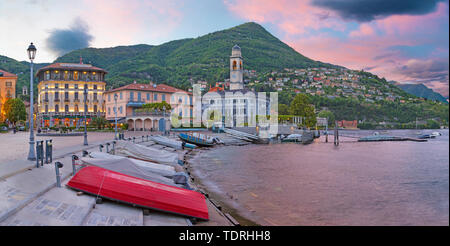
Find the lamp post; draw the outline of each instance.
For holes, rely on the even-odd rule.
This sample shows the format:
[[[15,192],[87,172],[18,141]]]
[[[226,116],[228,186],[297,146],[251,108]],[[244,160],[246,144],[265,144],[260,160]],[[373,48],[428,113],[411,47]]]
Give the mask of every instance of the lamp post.
[[[163,124],[164,135],[166,135],[166,121],[165,116],[166,108],[167,107],[163,106],[163,122],[164,126]]]
[[[34,160],[36,159],[35,154],[34,143],[33,118],[34,114],[33,109],[33,60],[35,59],[36,51],[36,47],[31,43],[28,48],[27,50],[30,61],[31,61],[30,66],[30,105],[29,124],[30,130],[29,149],[28,160]]]
[[[88,108],[87,105],[87,97],[88,91],[87,85],[85,85],[84,90],[84,145],[86,146],[88,145],[87,134],[87,120],[86,116]]]
[[[116,94],[114,94],[115,108],[114,106],[115,116],[115,140],[118,140],[117,123],[117,103],[118,95]]]

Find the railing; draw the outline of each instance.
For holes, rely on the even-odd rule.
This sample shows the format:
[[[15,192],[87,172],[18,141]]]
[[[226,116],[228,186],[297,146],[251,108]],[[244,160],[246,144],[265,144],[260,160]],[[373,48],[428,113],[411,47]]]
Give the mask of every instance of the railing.
[[[170,114],[170,112],[166,111],[165,113],[160,111],[137,111],[133,110],[132,115],[133,116],[169,116]]]
[[[79,116],[80,118],[84,117],[84,113],[82,112],[50,112],[46,113],[40,113],[41,116],[46,117],[64,116]],[[91,112],[87,112],[86,115],[89,116],[105,116],[105,113],[103,112],[95,112],[97,113]]]

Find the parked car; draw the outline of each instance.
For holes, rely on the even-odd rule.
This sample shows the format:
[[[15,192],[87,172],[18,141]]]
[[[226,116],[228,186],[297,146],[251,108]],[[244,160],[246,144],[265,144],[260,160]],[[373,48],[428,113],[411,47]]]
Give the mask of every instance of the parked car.
[[[2,126],[1,128],[0,126],[0,131],[8,131],[8,127],[4,126]]]
[[[25,131],[25,127],[23,126],[19,126],[18,130],[21,131]]]

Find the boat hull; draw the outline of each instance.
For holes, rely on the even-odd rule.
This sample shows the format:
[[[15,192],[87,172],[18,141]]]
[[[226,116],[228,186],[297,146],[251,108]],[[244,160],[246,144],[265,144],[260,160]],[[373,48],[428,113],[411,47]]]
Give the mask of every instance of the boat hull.
[[[136,206],[153,209],[200,219],[205,220],[209,219],[207,204],[204,195],[194,191],[162,184],[131,176],[94,166],[89,166],[80,170],[76,174],[67,184],[70,188],[108,199],[118,201]]]
[[[211,143],[209,143],[202,139],[195,137],[182,133],[180,135],[179,133],[179,138],[183,141],[189,143],[194,144],[198,146],[205,147],[211,147],[215,144]]]

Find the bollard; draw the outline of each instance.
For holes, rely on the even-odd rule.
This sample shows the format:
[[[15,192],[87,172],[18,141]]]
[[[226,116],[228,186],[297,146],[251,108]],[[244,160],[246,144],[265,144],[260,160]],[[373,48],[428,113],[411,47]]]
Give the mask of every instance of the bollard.
[[[100,143],[99,148],[99,149],[101,153],[104,146],[101,144]]]
[[[45,140],[45,163],[48,164],[52,162],[52,141],[51,139],[49,140]]]
[[[39,141],[36,141],[36,168],[39,168],[40,164],[39,166],[40,152]]]
[[[106,143],[106,153],[109,153],[109,149],[110,143]]]
[[[83,150],[82,153],[82,157],[84,157],[88,156],[89,153],[85,150]]]
[[[140,142],[144,142],[144,136],[142,136],[142,141]]]
[[[133,143],[135,143],[135,139],[137,138],[133,137]]]
[[[63,167],[63,164],[60,162],[55,162],[56,178],[56,187],[61,187],[61,179],[59,169]]]
[[[147,134],[146,139],[147,137],[147,143],[149,140],[149,136]]]
[[[72,165],[73,171],[72,176],[73,176],[75,175],[77,170],[75,161],[80,159],[79,158],[79,157],[75,155],[72,155]]]
[[[116,141],[113,141],[112,144],[112,154],[116,155],[115,154],[115,149]]]
[[[43,140],[39,141],[36,141],[36,167],[39,168],[39,162],[41,162],[40,166],[43,166],[44,160]]]

